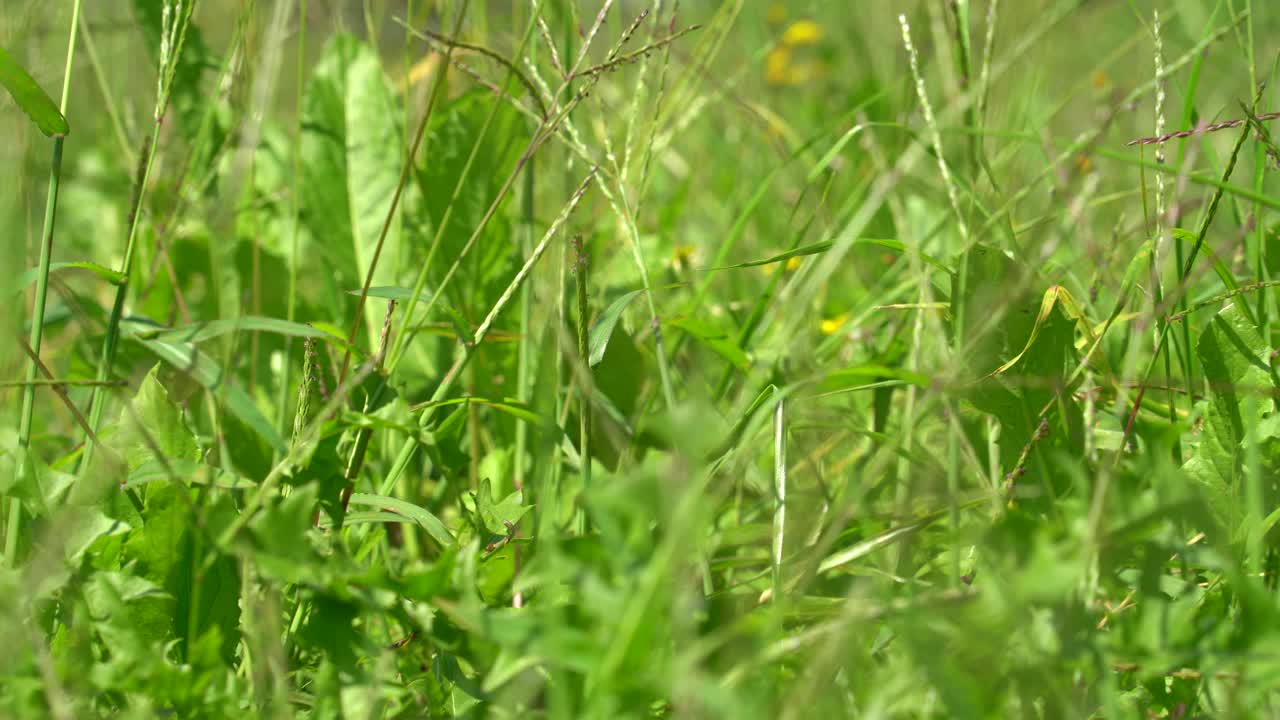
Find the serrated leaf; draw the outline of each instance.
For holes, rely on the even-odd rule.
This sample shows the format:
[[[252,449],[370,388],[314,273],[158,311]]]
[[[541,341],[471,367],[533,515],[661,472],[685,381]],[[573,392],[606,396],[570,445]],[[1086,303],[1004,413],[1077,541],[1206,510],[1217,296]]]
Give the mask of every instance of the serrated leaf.
[[[1246,450],[1244,443],[1252,428],[1255,441],[1263,441],[1270,426],[1264,419],[1275,412],[1272,398],[1277,384],[1269,360],[1270,352],[1256,326],[1238,305],[1232,303],[1218,313],[1202,332],[1196,346],[1209,391],[1203,431],[1196,454],[1184,464],[1184,470],[1204,488],[1206,497],[1219,522],[1233,534],[1240,524],[1244,503],[1244,465]],[[1272,489],[1267,493],[1274,498],[1276,490]]]
[[[69,133],[69,127],[64,117],[54,102],[35,81],[26,70],[13,59],[5,49],[0,48],[0,82],[8,91],[19,106],[46,136],[65,135]]]

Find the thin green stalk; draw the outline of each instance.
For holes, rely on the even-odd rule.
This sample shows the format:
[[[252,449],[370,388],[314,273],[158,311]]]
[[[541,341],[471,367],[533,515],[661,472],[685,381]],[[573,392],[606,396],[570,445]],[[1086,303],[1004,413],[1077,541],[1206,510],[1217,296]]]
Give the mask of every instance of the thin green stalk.
[[[1165,179],[1163,173],[1155,173],[1156,190],[1155,203],[1155,241],[1152,245],[1149,272],[1153,294],[1152,300],[1153,308],[1162,308],[1164,304],[1164,291],[1160,267],[1160,253],[1164,244],[1166,221],[1165,196]],[[1152,31],[1154,43],[1154,61],[1156,85],[1155,108],[1156,123],[1154,132],[1158,136],[1163,135],[1165,128],[1164,104],[1166,95],[1165,84],[1166,75],[1163,64],[1163,46],[1160,15],[1157,9],[1153,14]],[[1169,419],[1171,426],[1177,426],[1177,394],[1171,387],[1168,393]],[[1172,353],[1167,350],[1163,353],[1165,378],[1172,378]],[[1172,450],[1174,460],[1180,464],[1182,459],[1181,438],[1174,441]],[[1158,330],[1164,333],[1168,320],[1165,314],[1156,310]],[[1155,162],[1159,165],[1165,165],[1165,153],[1162,145],[1156,145]],[[1145,186],[1142,192],[1145,215],[1146,205]],[[1145,184],[1145,169],[1141,175]]]
[[[492,120],[496,115],[499,102],[495,102],[485,120],[460,174],[439,226],[435,230],[426,258],[421,266],[394,337],[387,361],[387,374],[394,373],[403,355],[411,334],[409,330],[420,297],[425,289],[428,275],[456,206]],[[463,255],[485,227],[524,164],[519,163],[464,246]],[[451,274],[447,273],[440,286],[435,289],[424,313],[429,314]],[[518,51],[522,53],[536,24],[531,21]],[[532,151],[537,145],[537,133],[522,161],[527,162],[532,156]],[[506,88],[515,74],[512,65],[501,87]],[[441,63],[441,68],[446,68],[449,55],[455,47],[449,43],[446,50],[446,61]],[[446,75],[446,71],[442,69],[439,87]],[[460,27],[461,15],[458,24],[454,29],[455,37]],[[535,17],[540,8],[534,8]]]
[[[1187,290],[1187,279],[1206,237],[1224,192],[1220,186],[1213,195],[1203,218],[1194,244],[1184,264],[1180,269],[1180,275],[1183,279],[1176,290],[1184,296]],[[1149,362],[1131,409],[1120,447],[1126,447],[1134,426],[1134,422],[1141,407],[1145,387],[1148,384],[1156,363],[1165,347],[1171,324],[1165,323],[1159,335],[1154,353]],[[1249,124],[1244,124],[1232,151],[1222,176],[1223,185],[1229,179],[1233,171],[1240,151],[1250,132]],[[1241,307],[1247,312],[1250,310],[1248,303],[1242,303]],[[1124,453],[1119,451],[1116,456],[1117,464]]]
[[[350,347],[354,345],[357,332],[362,321],[363,311],[379,260],[390,228],[394,221],[402,194],[414,167],[415,159],[426,136],[426,131],[443,87],[453,47],[449,46],[440,67],[440,75],[433,87],[432,95],[424,112],[415,136],[413,144],[406,159],[372,255],[361,292],[358,298],[351,327],[348,333],[348,348],[344,353],[337,381],[342,382],[345,378],[351,359]],[[469,3],[464,2],[455,20],[454,35],[460,30]],[[409,318],[412,308],[410,303],[401,327],[402,332]],[[474,147],[470,161],[476,155]]]
[[[37,355],[40,351],[47,294],[49,269],[52,248],[64,137],[56,136],[53,140],[52,157],[42,241],[40,251],[35,300],[28,343]],[[37,376],[37,367],[34,360],[28,364],[26,383],[23,389],[19,431],[19,461],[17,487],[22,487],[35,476],[34,467],[29,456]],[[11,567],[17,565],[17,543],[22,520],[21,502],[16,494],[9,497],[9,510],[5,536],[4,557]]]
[[[38,368],[38,359],[41,348],[58,197],[65,136],[59,135],[53,138],[50,172],[38,265],[36,292],[28,341],[33,356],[27,370],[27,385],[23,388],[19,430],[19,442],[17,487],[22,488],[28,480],[35,478],[34,466],[29,455]],[[5,534],[4,559],[11,567],[17,565],[17,547],[22,521],[22,505],[16,493],[8,498],[9,506]],[[67,111],[71,73],[74,61],[81,5],[80,0],[74,0],[59,112],[65,117]],[[86,440],[86,451],[93,445]]]
[[[116,96],[109,86],[97,54],[90,23],[84,23],[79,25],[79,30],[83,37],[85,49],[89,60],[89,64],[102,97],[102,103],[108,117],[122,156],[127,158],[127,164],[132,165],[134,158],[134,148],[129,145],[116,103]]]
[[[517,399],[524,403],[531,403],[532,369],[532,314],[533,298],[531,285],[527,284],[520,289],[520,329],[517,366]],[[535,173],[534,158],[530,158],[530,166],[525,178],[523,193],[522,226],[520,236],[521,255],[526,255],[531,252],[534,240],[535,208]],[[517,421],[515,428],[515,455],[512,465],[512,484],[515,491],[523,491],[526,483],[525,453],[527,452],[529,427],[527,423]],[[521,546],[516,543],[513,547],[513,577],[519,576],[521,567]],[[522,593],[518,590],[513,592],[512,607],[521,607],[523,603]]]
[[[1195,122],[1195,103],[1204,56],[1200,55],[1191,65],[1187,87],[1185,91],[1180,126],[1186,128],[1193,127]],[[1189,398],[1194,397],[1195,383],[1194,353],[1191,341],[1191,333],[1189,325],[1183,326],[1178,350],[1185,379],[1185,387]],[[1186,253],[1183,237],[1179,234],[1174,235],[1174,251],[1179,284],[1185,283],[1185,278],[1181,275]],[[1187,156],[1187,138],[1183,138],[1178,141],[1178,150],[1176,170],[1181,175]],[[1178,311],[1187,310],[1185,295],[1178,297]],[[1217,16],[1216,8],[1206,27],[1210,29]],[[1171,219],[1171,224],[1177,224],[1177,217]]]
[[[286,309],[286,319],[293,323],[296,318],[298,288],[297,284],[300,246],[299,239],[301,211],[301,189],[300,185],[303,90],[305,83],[305,55],[307,16],[307,0],[298,0],[298,33],[296,91],[295,102],[296,112],[292,153],[291,230]],[[286,336],[282,370],[277,402],[277,425],[283,433],[288,415],[288,397],[290,392],[292,336]],[[279,462],[280,453],[276,453],[273,462]]]
[[[453,48],[449,47],[446,52],[439,74],[416,132],[412,146],[404,163],[396,189],[381,230],[376,245],[356,307],[352,324],[348,334],[348,348],[344,353],[337,380],[340,385],[345,379],[351,357],[350,349],[353,345],[360,326],[364,308],[385,240],[396,214],[397,207],[423,141],[437,102],[442,95],[442,89],[446,81],[448,64]],[[346,475],[353,482],[361,471],[373,428],[364,427],[359,430],[351,453],[348,457]],[[391,354],[391,360],[386,363],[386,377],[393,373],[398,357],[394,349],[400,345],[414,304],[412,299],[406,309]],[[455,35],[460,29],[469,3],[464,2],[456,17],[454,28]],[[383,382],[378,387],[372,402],[379,402],[388,385]],[[464,177],[480,146],[478,142],[472,152]],[[430,263],[430,252],[420,278],[425,279],[425,269]],[[444,224],[455,203],[451,199]],[[347,490],[344,494],[344,508],[352,485]],[[436,241],[440,239],[440,231],[437,231]],[[461,186],[461,179],[454,200]]]
[[[533,266],[540,258],[553,238],[557,236],[563,224],[577,206],[595,175],[594,168],[580,185],[506,289],[496,302],[469,342],[465,343],[459,356],[428,400],[429,406],[418,419],[419,428],[429,424],[436,404],[448,393],[461,370],[465,368],[474,354],[477,347],[483,342],[496,318],[505,308],[527,277]],[[417,437],[409,437],[402,446],[390,470],[380,486],[379,493],[386,494],[395,486],[395,482],[407,467],[417,450],[419,443]]]
[[[520,305],[520,343],[518,349],[517,388],[517,400],[524,403],[531,402],[531,373],[532,287],[526,284],[521,290]],[[535,214],[535,160],[531,158],[528,172],[526,173],[523,192],[523,223],[520,246],[522,255],[526,255],[532,250],[534,234]],[[525,479],[525,455],[528,445],[528,423],[517,422],[515,429],[515,456],[512,464],[513,470],[512,483],[515,490],[523,489]]]
[[[592,414],[592,401],[593,385],[589,360],[589,316],[588,293],[589,261],[581,236],[575,236],[573,243],[575,255],[577,313],[577,346],[581,371],[578,378],[579,444],[580,469],[583,495],[587,492],[591,484],[591,470],[590,441]],[[579,506],[578,529],[580,534],[586,534],[589,528],[585,510]]]
[[[119,271],[124,279],[119,283],[109,318],[96,376],[98,381],[107,381],[112,373],[117,350],[124,303],[130,287],[133,257],[135,252],[142,208],[154,162],[159,130],[168,106],[169,96],[189,25],[193,4],[182,5],[169,26],[162,28],[170,42],[162,42],[162,55],[160,59],[157,99],[153,115],[155,130],[145,144],[140,159],[141,168],[129,214],[130,220],[125,252]],[[90,425],[95,431],[99,428],[104,408],[99,387],[95,387],[90,399]],[[90,466],[93,445],[86,444],[78,470],[82,475]]]
[[[780,397],[776,405],[774,419],[774,510],[772,534],[772,601],[776,604],[781,600],[783,589],[782,565],[785,541],[785,518],[787,483],[787,466],[785,412],[785,399]]]

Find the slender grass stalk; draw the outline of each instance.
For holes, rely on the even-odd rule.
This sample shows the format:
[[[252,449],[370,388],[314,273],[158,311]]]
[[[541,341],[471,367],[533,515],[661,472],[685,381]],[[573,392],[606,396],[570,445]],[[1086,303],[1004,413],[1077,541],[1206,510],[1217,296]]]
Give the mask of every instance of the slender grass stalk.
[[[1256,283],[1265,283],[1271,278],[1268,268],[1266,235],[1268,231],[1267,225],[1262,219],[1262,207],[1255,201],[1252,212],[1254,218],[1255,260]],[[1247,57],[1251,94],[1255,97],[1259,97],[1260,89],[1256,65],[1255,20],[1253,0],[1245,0],[1245,50]],[[1259,328],[1264,340],[1270,345],[1273,333],[1269,322],[1268,301],[1270,293],[1258,293],[1255,310]],[[1261,142],[1256,145],[1254,164],[1254,190],[1263,195],[1268,167],[1265,145]],[[1259,135],[1266,135],[1259,129]],[[1256,106],[1252,111],[1256,113]]]
[[[516,397],[521,403],[532,404],[533,352],[532,328],[533,292],[532,284],[526,284],[521,288],[520,305],[520,331],[517,361],[517,382]],[[528,255],[532,250],[534,240],[536,175],[535,168],[535,158],[531,158],[529,170],[524,179],[522,221],[520,245],[522,255]],[[528,451],[529,425],[524,422],[517,421],[515,427],[514,457],[512,464],[512,486],[515,491],[524,491],[527,470],[525,456]],[[513,576],[519,576],[521,565],[521,547],[516,543],[513,547]],[[521,607],[523,603],[522,593],[516,589],[513,593],[513,607]]]
[[[594,167],[577,189],[518,272],[498,299],[469,342],[465,343],[459,356],[438,385],[427,402],[432,404],[418,417],[418,427],[426,427],[430,422],[436,403],[448,393],[461,370],[465,368],[488,333],[497,317],[505,308],[553,239],[581,200],[594,176]],[[419,445],[417,438],[409,437],[403,444],[390,470],[380,485],[379,494],[385,494],[391,490],[412,459]]]
[[[899,20],[902,30],[903,43],[908,55],[911,72],[915,82],[915,87],[938,164],[940,174],[943,180],[951,206],[956,215],[962,241],[967,245],[969,238],[969,229],[960,206],[958,193],[943,151],[939,126],[930,102],[919,66],[918,54],[911,40],[910,27],[905,14],[899,14]],[[969,102],[965,108],[971,108],[974,104]]]
[[[307,0],[298,0],[298,31],[296,65],[296,79],[294,139],[291,155],[292,172],[290,206],[290,252],[288,264],[286,319],[290,322],[296,321],[297,307],[301,217],[301,159],[302,113],[305,82],[305,58],[307,15]],[[283,431],[288,415],[288,396],[290,392],[292,336],[286,336],[280,382],[277,399],[277,426]],[[279,462],[279,452],[272,461]]]
[[[589,338],[589,306],[588,302],[589,258],[580,234],[573,239],[575,278],[577,305],[577,346],[580,369],[578,376],[579,445],[580,469],[583,494],[587,492],[591,484],[591,466],[590,443],[594,384],[591,377]],[[580,534],[586,534],[590,528],[584,508],[579,507],[578,529]]]
[[[1180,275],[1183,279],[1178,288],[1178,293],[1184,296],[1188,289],[1187,280],[1205,240],[1224,193],[1223,188],[1219,187],[1212,197],[1197,233],[1196,239],[1184,264],[1180,270]],[[1171,325],[1166,323],[1159,335],[1153,355],[1150,360],[1135,398],[1124,430],[1120,452],[1115,456],[1118,463],[1133,431],[1136,418],[1142,404],[1145,389],[1148,384],[1155,365],[1166,343]],[[1224,184],[1231,176],[1241,149],[1250,132],[1250,127],[1246,124],[1239,135],[1230,155],[1221,179]],[[1249,312],[1248,303],[1243,303],[1242,308]]]
[[[782,569],[784,552],[787,485],[787,457],[785,399],[780,397],[777,401],[774,416],[774,508],[772,532],[772,600],[775,604],[780,601],[784,590]]]
[[[941,176],[951,208],[956,217],[961,246],[967,248],[970,242],[969,228],[960,205],[957,189],[944,154],[939,126],[932,107],[920,68],[918,54],[912,41],[910,27],[905,14],[899,14],[898,18],[912,78]],[[956,276],[957,281],[952,302],[956,310],[953,314],[956,357],[963,357],[963,344],[966,337],[965,318],[968,310],[962,303],[967,294],[967,287],[974,279],[969,277],[969,263],[962,263]],[[917,404],[920,389],[909,386],[904,406],[901,447],[909,453],[915,442]],[[921,351],[926,345],[923,341],[925,314],[918,312],[913,323],[912,362],[917,367],[925,367]],[[898,461],[898,474],[901,481],[897,489],[896,502],[900,508],[905,508],[912,491],[909,467],[905,461]],[[919,279],[919,303],[924,304],[932,302],[933,290],[926,270],[913,254],[911,262]],[[908,554],[900,545],[896,564],[900,565]],[[976,107],[976,102],[969,102],[966,108],[966,113]],[[954,505],[954,495],[949,493],[951,501]],[[971,120],[977,113],[969,113]]]
[[[423,312],[429,315],[463,260],[486,228],[511,189],[520,173],[527,170],[528,163],[539,149],[554,136],[562,122],[572,131],[568,118],[573,109],[587,96],[600,75],[599,65],[579,72],[587,51],[610,1],[597,18],[597,23],[587,35],[587,41],[570,71],[569,78],[555,91],[548,104],[553,110],[550,117],[544,120],[494,198],[483,216],[433,292]],[[406,319],[410,316],[425,288],[426,280],[440,236],[438,230],[427,260],[420,270],[406,308]],[[389,360],[389,372],[393,372],[403,354],[405,345],[411,335],[407,330],[407,321],[403,318]],[[559,98],[568,91],[579,74],[588,76],[586,81],[562,107],[558,103]],[[516,54],[521,55],[531,39],[537,23],[530,22]],[[612,202],[612,196],[599,173],[593,171],[592,176],[604,196]],[[515,65],[507,63],[509,83],[515,73]],[[471,163],[470,158],[463,170],[464,177],[469,171]],[[455,196],[460,192],[463,183],[461,179],[455,190]],[[489,125],[487,120],[481,132],[481,138]],[[450,210],[457,200],[454,196],[449,205]]]
[[[38,355],[42,340],[50,261],[64,141],[63,136],[55,136],[53,140],[52,156],[42,242],[40,250],[35,300],[28,343]],[[34,409],[37,367],[33,359],[28,365],[27,376],[22,395],[22,405],[19,426],[19,459],[17,484],[20,488],[36,477],[34,464],[30,457],[30,441]],[[21,499],[15,494],[9,497],[9,509],[5,535],[4,558],[11,567],[17,565],[17,546],[22,520]]]
[[[1160,259],[1165,244],[1166,212],[1166,198],[1165,177],[1163,173],[1155,173],[1156,184],[1155,209],[1155,236],[1150,257],[1150,273],[1153,308],[1162,308],[1164,303],[1164,290],[1161,276]],[[1156,84],[1155,109],[1157,137],[1164,134],[1166,122],[1164,107],[1166,96],[1166,88],[1160,13],[1158,9],[1153,12],[1154,61]],[[1171,425],[1177,425],[1177,396],[1172,387],[1168,393],[1169,417]],[[1163,352],[1165,377],[1172,377],[1172,351]],[[1168,321],[1163,313],[1157,312],[1156,334],[1164,333]],[[1164,165],[1166,160],[1163,145],[1156,145],[1155,162],[1159,165]],[[1181,462],[1181,444],[1180,439],[1173,448],[1175,461]]]
[[[143,205],[155,159],[155,151],[159,141],[159,133],[168,105],[170,95],[195,3],[178,0],[174,5],[165,4],[157,85],[157,96],[153,115],[154,131],[144,146],[139,162],[141,171],[137,180],[129,215],[130,219],[125,251],[119,271],[125,278],[118,286],[110,314],[97,371],[97,380],[106,382],[111,376],[117,351],[124,305],[131,283],[131,275]],[[100,395],[99,388],[95,388],[89,402],[90,426],[96,430],[100,427],[105,404]],[[88,470],[92,457],[92,446],[87,444],[79,466],[81,475]]]
[[[378,238],[358,300],[348,335],[348,347],[344,352],[337,378],[338,384],[342,383],[348,370],[351,356],[350,350],[361,325],[364,308],[385,240],[396,214],[398,204],[413,168],[432,116],[447,80],[448,59],[454,48],[446,49],[445,61],[441,63],[438,76],[414,137],[413,144],[404,162],[399,180]],[[356,440],[347,461],[347,478],[354,480],[362,470],[366,452],[372,435],[372,428],[364,427],[358,430]],[[415,295],[407,305],[388,360],[384,357],[387,376],[393,373],[399,358],[397,348],[401,347],[409,319],[412,315],[417,293],[422,290],[416,287]],[[464,0],[456,16],[454,33],[460,29],[469,4],[469,0]],[[378,386],[372,402],[379,402],[388,385],[384,382]],[[425,281],[425,272],[430,263],[430,253],[419,278]],[[451,213],[456,200],[456,196],[450,201],[446,216]],[[479,147],[478,141],[467,164],[475,157]],[[350,488],[344,492],[344,499],[350,496]],[[441,237],[438,230],[436,240]]]
[[[126,158],[126,165],[133,166],[135,150],[129,143],[119,114],[116,95],[109,86],[100,61],[98,57],[91,27],[91,23],[81,23],[78,28],[83,38],[85,50],[89,60],[89,64],[102,97],[102,103],[109,119],[122,157]]]
[[[58,198],[65,136],[57,135],[52,140],[50,172],[37,270],[36,288],[28,342],[32,355],[28,366],[19,419],[17,484],[20,488],[30,481],[38,482],[33,461],[30,455],[30,447],[39,359],[43,336],[44,322]],[[4,561],[12,567],[17,566],[18,542],[22,524],[22,508],[20,498],[15,494],[8,498],[8,514],[5,528]],[[81,6],[80,0],[76,0],[73,4],[60,105],[60,111],[65,118],[67,110],[71,75],[75,54]],[[86,450],[93,445],[87,441]]]

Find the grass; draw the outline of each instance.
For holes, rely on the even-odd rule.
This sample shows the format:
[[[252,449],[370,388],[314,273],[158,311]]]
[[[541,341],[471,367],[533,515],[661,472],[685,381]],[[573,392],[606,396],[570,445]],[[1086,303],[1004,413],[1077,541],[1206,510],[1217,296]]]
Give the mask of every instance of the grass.
[[[1280,430],[1276,295],[1280,262],[1271,96],[1280,20],[1253,0],[909,2],[849,11],[842,3],[666,0],[200,1],[19,3],[1,16],[0,162],[12,178],[0,198],[8,312],[0,313],[0,477],[5,539],[0,574],[0,717],[1268,717],[1279,713]]]

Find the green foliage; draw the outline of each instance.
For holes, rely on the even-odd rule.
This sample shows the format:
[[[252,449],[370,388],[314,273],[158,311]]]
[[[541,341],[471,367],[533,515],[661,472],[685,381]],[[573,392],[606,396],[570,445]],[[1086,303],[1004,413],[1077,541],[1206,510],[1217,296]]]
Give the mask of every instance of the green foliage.
[[[66,120],[54,102],[39,86],[24,68],[14,60],[6,50],[0,47],[0,85],[4,86],[17,104],[46,136],[65,135],[70,131]]]
[[[1245,529],[1263,522],[1262,516],[1246,517],[1258,509],[1251,506],[1248,490],[1252,474],[1259,483],[1263,508],[1274,508],[1280,501],[1278,478],[1276,420],[1278,416],[1274,405],[1277,383],[1276,371],[1270,364],[1270,350],[1253,323],[1237,305],[1231,304],[1215,316],[1201,334],[1197,346],[1206,381],[1211,388],[1204,414],[1204,426],[1196,453],[1183,468],[1191,478],[1202,485],[1218,522],[1230,534],[1221,540],[1242,541]]]
[[[565,2],[317,3],[156,0],[85,11],[68,59],[63,8],[19,0],[6,31],[30,68],[68,68],[77,133],[67,138],[49,278],[17,256],[0,277],[13,329],[43,332],[36,365],[16,342],[0,359],[6,401],[34,392],[29,427],[12,401],[0,429],[0,533],[14,539],[0,567],[0,717],[96,718],[1271,717],[1279,708],[1280,418],[1277,191],[1268,106],[1239,105],[1271,82],[1280,24],[1257,3],[1161,3],[1158,23],[1123,3],[957,1],[847,12],[846,4],[737,2],[609,4],[605,15]],[[18,103],[0,114],[12,187],[0,200],[15,243],[40,236],[48,152],[40,131],[66,135],[65,118],[10,56],[0,53],[0,79]],[[1248,124],[1133,147],[1124,143],[1151,134],[1158,85],[1167,131],[1236,118]],[[121,343],[106,378],[95,373],[116,323]],[[32,287],[48,285],[45,316],[24,312]]]
[[[304,218],[325,262],[328,294],[336,304],[346,288],[362,286],[380,247],[382,252],[373,279],[375,285],[397,285],[396,271],[408,263],[395,221],[382,239],[382,232],[399,179],[402,150],[401,115],[377,55],[370,47],[348,35],[336,35],[328,41],[308,82],[302,111],[301,170],[299,181]],[[369,332],[374,339],[381,319],[374,308],[369,308]],[[346,307],[337,303],[332,310],[339,311]]]

